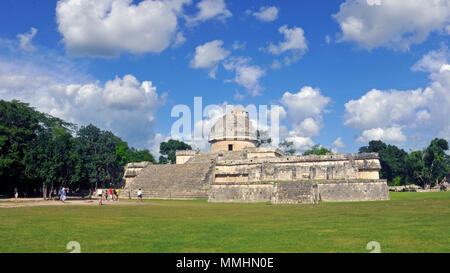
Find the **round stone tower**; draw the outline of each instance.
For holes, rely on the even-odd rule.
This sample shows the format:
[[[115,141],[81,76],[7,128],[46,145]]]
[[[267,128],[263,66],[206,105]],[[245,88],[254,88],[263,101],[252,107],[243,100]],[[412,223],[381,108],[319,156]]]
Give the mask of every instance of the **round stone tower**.
[[[247,147],[255,147],[257,142],[256,132],[251,125],[246,109],[242,107],[237,107],[219,119],[211,129],[209,137],[209,142],[211,145],[211,152],[226,151],[237,151],[242,150]]]

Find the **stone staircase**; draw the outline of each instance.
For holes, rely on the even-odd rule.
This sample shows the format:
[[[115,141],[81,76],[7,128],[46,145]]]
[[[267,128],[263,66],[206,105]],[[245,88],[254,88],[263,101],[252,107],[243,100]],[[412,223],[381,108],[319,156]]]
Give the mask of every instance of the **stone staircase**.
[[[141,188],[143,194],[143,198],[156,199],[190,199],[207,198],[211,182],[214,180],[215,162],[217,155],[208,153],[204,153],[193,157],[184,164],[153,165],[149,165],[138,174],[135,179],[128,184],[121,194],[121,198],[136,198],[138,189]]]

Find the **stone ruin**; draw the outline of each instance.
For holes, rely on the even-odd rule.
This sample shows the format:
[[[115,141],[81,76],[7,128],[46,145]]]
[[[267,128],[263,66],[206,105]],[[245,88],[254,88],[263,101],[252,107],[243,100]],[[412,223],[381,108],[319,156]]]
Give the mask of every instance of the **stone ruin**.
[[[379,179],[380,164],[378,154],[374,153],[362,154],[293,156],[284,154],[280,149],[268,147],[256,147],[256,134],[249,121],[247,112],[242,108],[237,108],[224,116],[212,127],[209,139],[211,146],[211,152],[202,152],[198,150],[176,151],[176,164],[162,165],[153,165],[147,162],[141,163],[130,163],[125,172],[126,185],[122,193],[135,199],[138,188],[142,189],[144,198],[165,199],[189,199],[204,198],[211,202],[270,202],[274,204],[315,203],[319,201],[356,201],[389,200],[389,191],[386,180]]]

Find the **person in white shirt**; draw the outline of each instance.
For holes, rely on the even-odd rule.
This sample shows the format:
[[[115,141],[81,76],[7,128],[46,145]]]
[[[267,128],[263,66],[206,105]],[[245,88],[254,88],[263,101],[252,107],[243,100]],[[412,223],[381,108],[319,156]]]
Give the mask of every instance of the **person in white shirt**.
[[[97,194],[100,198],[99,203],[99,205],[102,205],[103,193],[102,189],[98,189]]]
[[[141,202],[142,200],[142,191],[139,187],[138,193],[137,191],[138,199],[140,199]]]

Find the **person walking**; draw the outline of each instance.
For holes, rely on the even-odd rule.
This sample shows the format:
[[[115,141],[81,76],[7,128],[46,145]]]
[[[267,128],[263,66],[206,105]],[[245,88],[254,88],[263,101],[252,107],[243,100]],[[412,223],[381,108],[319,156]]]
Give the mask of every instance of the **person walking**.
[[[142,198],[142,191],[140,187],[137,193],[138,197],[138,199],[142,202],[143,201]]]
[[[18,199],[18,192],[17,188],[14,188],[14,196],[16,202]]]
[[[60,199],[64,204],[65,202],[64,203],[65,200],[65,191],[63,186],[60,191]]]
[[[116,189],[116,200],[119,201],[119,191],[120,190]]]
[[[109,189],[109,194],[111,198],[111,201],[114,201],[114,197],[113,190],[111,189]]]
[[[99,205],[102,205],[103,194],[102,189],[98,189],[97,194],[100,199],[99,201]]]

